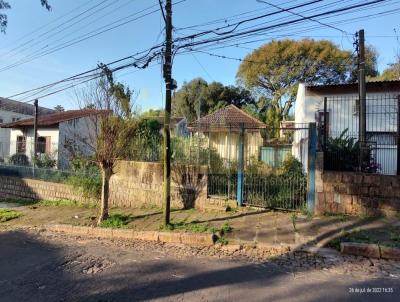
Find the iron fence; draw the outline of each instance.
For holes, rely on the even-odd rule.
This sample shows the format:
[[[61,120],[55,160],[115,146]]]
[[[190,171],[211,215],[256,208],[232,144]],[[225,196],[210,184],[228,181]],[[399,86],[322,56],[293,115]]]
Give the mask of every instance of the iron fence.
[[[319,143],[320,147],[324,152],[324,169],[328,170],[347,171],[357,171],[369,173],[374,173],[390,175],[400,174],[399,163],[399,127],[400,113],[399,111],[400,97],[392,95],[374,96],[368,94],[366,102],[366,132],[360,131],[360,103],[357,97],[352,96],[331,98],[325,98],[323,110],[318,112],[319,136]]]

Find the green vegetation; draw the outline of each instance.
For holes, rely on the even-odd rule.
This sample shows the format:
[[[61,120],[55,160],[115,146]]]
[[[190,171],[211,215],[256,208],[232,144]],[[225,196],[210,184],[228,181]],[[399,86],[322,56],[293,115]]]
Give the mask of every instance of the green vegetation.
[[[298,217],[296,212],[295,212],[291,214],[291,220],[294,232],[296,233],[298,232],[297,225],[297,217]]]
[[[9,200],[4,200],[5,202],[14,203],[24,206],[48,207],[71,207],[90,208],[94,208],[98,205],[91,203],[87,203],[69,200],[62,199],[58,200],[44,200],[36,201],[38,200],[16,199],[7,199]]]
[[[28,166],[29,164],[29,158],[24,154],[18,154],[18,153],[13,155],[9,158],[9,162],[14,165],[21,166]]]
[[[352,218],[352,216],[341,213],[331,213],[327,212],[323,214],[325,217],[334,218],[343,222],[348,220]]]
[[[100,227],[107,228],[125,228],[127,225],[131,220],[131,216],[129,215],[118,213],[114,213],[116,214],[112,214],[106,219],[99,224]]]
[[[222,245],[226,245],[230,242],[225,238],[223,237],[219,237],[217,240],[217,244],[218,243]]]
[[[4,222],[20,217],[22,214],[14,210],[8,209],[0,209],[0,222]]]
[[[66,183],[71,185],[79,190],[87,197],[99,198],[101,191],[101,186],[102,182],[99,168],[90,158],[77,157],[70,161],[70,165],[72,172],[66,181]]]
[[[202,224],[198,221],[193,221],[189,223],[184,223],[186,222],[182,221],[177,223],[172,223],[166,226],[161,226],[160,228],[161,230],[174,231],[181,231],[197,233],[215,233],[220,232],[221,234],[225,234],[230,232],[234,229],[228,224],[230,223],[225,223],[218,229],[214,227],[212,227],[208,224]]]
[[[328,244],[328,246],[335,249],[340,250],[340,242],[353,242],[358,243],[377,244],[385,246],[400,248],[400,232],[399,228],[391,227],[386,227],[386,228],[358,230],[351,232],[342,232],[342,234],[336,238],[332,239]]]
[[[51,156],[47,154],[40,154],[34,158],[33,161],[35,167],[40,168],[47,168],[47,169],[56,167],[57,161]]]

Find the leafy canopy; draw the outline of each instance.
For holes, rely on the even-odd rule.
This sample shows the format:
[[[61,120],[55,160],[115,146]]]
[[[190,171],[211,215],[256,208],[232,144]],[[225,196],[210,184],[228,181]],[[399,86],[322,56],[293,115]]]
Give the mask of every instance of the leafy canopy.
[[[298,84],[302,82],[313,84],[329,84],[353,81],[355,76],[354,69],[355,59],[351,52],[340,50],[332,41],[322,40],[318,41],[310,39],[296,40],[285,39],[268,43],[255,50],[247,56],[240,66],[237,75],[237,79],[239,84],[252,91],[253,94],[265,97],[267,101],[260,105],[258,109],[264,112],[272,106],[285,119],[289,114],[290,110],[294,103],[297,91]],[[376,53],[372,49],[368,48],[367,53],[367,74],[373,76],[377,74],[376,67]]]
[[[197,78],[183,84],[183,86],[176,93],[173,100],[173,113],[176,115],[180,115],[186,117],[189,122],[194,121],[197,117],[200,109],[201,116],[208,114],[228,105],[233,104],[239,107],[242,107],[250,103],[254,103],[254,100],[251,95],[250,92],[242,88],[231,86],[224,86],[222,83],[216,82],[209,83],[201,78]]]

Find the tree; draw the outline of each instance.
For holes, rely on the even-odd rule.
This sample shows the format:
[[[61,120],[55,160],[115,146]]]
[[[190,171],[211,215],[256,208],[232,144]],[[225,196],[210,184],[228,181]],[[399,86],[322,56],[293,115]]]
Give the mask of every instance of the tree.
[[[189,122],[196,120],[200,109],[200,115],[203,116],[230,104],[233,104],[239,107],[242,107],[255,102],[250,93],[250,92],[242,88],[231,86],[225,86],[221,83],[217,82],[208,83],[204,79],[199,78],[189,81],[191,82],[184,83],[180,90],[177,91],[173,100],[173,114],[186,117]]]
[[[241,64],[238,71],[237,76],[238,83],[248,89],[255,95],[265,97],[263,103],[258,103],[258,110],[265,113],[269,108],[274,107],[275,113],[280,115],[282,119],[287,119],[291,108],[294,104],[296,96],[298,84],[303,82],[310,84],[328,84],[341,83],[354,80],[352,74],[354,67],[354,57],[351,52],[341,50],[333,43],[325,40],[317,41],[309,39],[297,40],[286,40],[273,41],[260,47],[247,56]],[[367,68],[369,74],[377,72],[372,61],[371,68]]]
[[[60,105],[58,105],[54,107],[54,110],[57,112],[61,112],[65,111],[64,107]]]
[[[108,211],[110,179],[114,172],[115,165],[117,161],[124,153],[127,134],[126,129],[132,114],[132,91],[127,87],[120,83],[114,82],[113,74],[106,65],[100,64],[99,66],[102,70],[102,77],[98,80],[81,91],[78,95],[80,103],[86,105],[83,107],[99,110],[99,114],[92,116],[91,115],[89,129],[97,129],[94,131],[90,131],[91,137],[89,140],[84,140],[94,151],[94,160],[101,170],[102,177],[101,200],[100,211],[98,219],[98,225],[108,217]]]
[[[6,32],[6,30],[8,23],[8,19],[6,14],[0,14],[0,31],[4,33]],[[11,9],[11,5],[7,2],[9,1],[1,0],[0,1],[0,10],[5,9]],[[41,5],[47,9],[47,10],[51,10],[51,6],[49,5],[48,0],[39,0],[41,1]]]

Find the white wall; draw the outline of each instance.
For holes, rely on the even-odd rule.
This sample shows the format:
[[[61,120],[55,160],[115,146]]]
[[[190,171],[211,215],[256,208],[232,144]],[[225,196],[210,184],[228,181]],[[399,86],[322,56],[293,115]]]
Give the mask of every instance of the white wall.
[[[300,84],[298,90],[295,108],[295,123],[304,123],[317,122],[317,111],[324,111],[324,98],[349,98],[351,103],[329,101],[327,109],[329,113],[329,135],[336,138],[346,128],[353,129],[355,134],[358,133],[359,121],[357,114],[353,114],[358,92],[342,94],[323,94],[319,94],[308,90],[304,84]],[[373,115],[367,115],[367,132],[391,131],[395,132],[397,128],[397,97],[400,93],[400,90],[387,93],[367,93],[367,112],[374,113],[373,119],[368,117]],[[379,150],[377,157],[377,161],[385,170],[390,171],[386,174],[396,174],[397,159],[393,155],[393,150],[388,149],[386,150]],[[304,167],[307,167],[307,163],[308,151],[299,132],[295,135],[292,153],[297,158],[302,161]],[[376,107],[377,99],[386,98],[385,107]],[[392,114],[383,113],[388,109]],[[383,158],[389,158],[394,160],[383,160]],[[397,148],[394,144],[393,148]]]
[[[0,128],[0,160],[2,159],[7,160],[7,159],[10,155],[10,148],[9,150],[10,142],[10,136],[11,130],[9,129],[4,128]],[[13,112],[11,111],[0,110],[0,120],[4,121],[3,122],[3,123],[7,123],[12,122],[14,117],[15,118],[22,119],[31,118],[32,116],[22,114]]]
[[[18,129],[11,129],[10,140],[10,157],[17,152],[17,136],[26,136],[26,154],[30,160],[32,160],[34,149],[34,132],[33,127],[29,127],[24,130]],[[58,158],[58,154],[59,132],[57,126],[52,128],[38,128],[38,137],[50,137],[50,153],[56,161]]]

